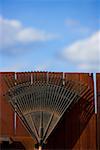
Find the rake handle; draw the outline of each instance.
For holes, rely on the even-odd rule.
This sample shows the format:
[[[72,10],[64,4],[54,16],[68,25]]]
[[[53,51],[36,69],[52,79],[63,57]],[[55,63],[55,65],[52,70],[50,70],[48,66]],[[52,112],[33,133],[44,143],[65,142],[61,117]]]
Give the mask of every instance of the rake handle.
[[[42,146],[39,146],[39,150],[42,150]]]

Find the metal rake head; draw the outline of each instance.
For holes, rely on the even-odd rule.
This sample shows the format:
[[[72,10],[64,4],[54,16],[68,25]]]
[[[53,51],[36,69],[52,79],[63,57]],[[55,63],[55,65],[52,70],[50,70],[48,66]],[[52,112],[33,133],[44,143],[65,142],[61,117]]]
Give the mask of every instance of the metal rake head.
[[[64,113],[69,107],[72,103],[76,103],[82,96],[84,94],[90,90],[89,87],[84,84],[80,82],[71,80],[63,79],[63,78],[58,80],[60,81],[54,83],[49,80],[49,77],[47,73],[47,81],[41,80],[35,81],[37,80],[33,80],[34,76],[32,75],[31,74],[29,80],[25,80],[21,79],[21,83],[16,77],[11,79],[5,77],[6,84],[7,83],[9,87],[8,97],[9,95],[9,101],[20,117],[33,138],[35,138],[40,145],[42,146],[46,141],[49,136],[63,115]]]

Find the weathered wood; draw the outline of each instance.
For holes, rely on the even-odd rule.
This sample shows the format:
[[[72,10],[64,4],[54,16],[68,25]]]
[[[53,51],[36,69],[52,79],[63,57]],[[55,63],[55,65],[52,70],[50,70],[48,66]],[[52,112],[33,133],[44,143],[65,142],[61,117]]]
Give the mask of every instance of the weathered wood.
[[[100,73],[97,73],[96,76],[97,92],[97,150],[99,150],[100,148]]]
[[[1,135],[11,135],[14,139],[14,132],[12,131],[13,127],[12,128],[11,123],[13,126],[13,112],[11,108],[7,102],[5,97],[3,95],[7,92],[10,87],[12,94],[15,89],[13,87],[16,81],[16,85],[21,84],[23,84],[23,86],[28,86],[32,84],[37,83],[37,89],[39,86],[41,87],[37,92],[38,101],[41,103],[40,98],[40,96],[44,96],[45,94],[47,95],[44,90],[44,94],[42,94],[44,88],[45,89],[47,89],[47,86],[43,87],[41,83],[49,85],[50,82],[50,84],[54,84],[57,86],[61,86],[65,85],[67,91],[73,88],[72,92],[73,93],[69,92],[69,96],[70,98],[74,96],[74,91],[78,91],[76,95],[81,95],[81,97],[80,102],[75,103],[71,103],[71,107],[67,110],[54,131],[50,136],[50,138],[48,138],[48,145],[47,143],[48,148],[57,149],[91,149],[96,150],[96,118],[94,112],[93,85],[93,76],[92,74],[70,73],[65,73],[64,78],[63,80],[63,74],[64,73],[59,73],[36,72],[16,73],[17,74],[17,80],[14,79],[14,75],[15,73],[1,73],[0,76],[0,81],[2,78],[2,84],[0,90],[0,103],[2,107],[0,111],[3,115],[0,119],[3,118],[4,119],[0,120],[2,122],[1,129]],[[35,100],[32,95],[28,94],[29,95],[25,94],[22,98],[20,97],[17,98],[18,104],[18,106],[24,110],[24,105],[25,107],[25,111],[31,106],[33,97],[33,101]],[[30,137],[30,136],[24,128],[17,116],[17,120],[16,137],[20,135],[19,139],[26,137]],[[51,92],[50,90],[50,86],[47,91],[51,94],[53,99],[53,95],[57,101],[58,98],[62,100],[64,91],[61,87],[62,90],[55,88],[56,92],[56,95],[52,92],[53,88],[53,86]],[[25,101],[21,100],[23,98],[29,100],[27,99],[31,99],[28,102],[28,106],[25,105]],[[6,86],[4,78],[5,75],[7,75],[6,79],[8,79],[7,84],[8,81],[8,87]],[[52,109],[58,111],[54,107],[52,103],[51,102]],[[80,81],[83,86],[81,89],[79,86]],[[59,108],[63,108],[64,104],[63,102],[62,104]],[[9,118],[7,117],[8,115],[4,115],[5,113],[7,114],[9,111]],[[15,94],[17,95],[21,91],[17,91]],[[100,85],[99,82],[99,78],[96,84]],[[57,97],[57,93],[61,93],[62,97],[58,94],[58,96]],[[43,103],[42,110],[45,106],[44,102]],[[7,123],[7,127],[3,125]],[[98,131],[100,131],[99,128],[99,123],[98,126]],[[30,107],[30,112],[32,109],[32,107]],[[21,92],[24,92],[23,88]],[[48,105],[49,103],[45,104]],[[64,81],[65,78],[66,81]]]

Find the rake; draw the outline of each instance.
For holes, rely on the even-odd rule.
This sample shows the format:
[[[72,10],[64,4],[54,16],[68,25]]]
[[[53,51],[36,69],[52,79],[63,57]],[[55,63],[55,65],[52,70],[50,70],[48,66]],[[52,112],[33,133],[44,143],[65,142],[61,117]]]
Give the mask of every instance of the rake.
[[[61,118],[65,112],[70,106],[73,102],[73,104],[79,101],[82,96],[83,95],[89,91],[90,91],[90,88],[82,82],[73,80],[67,80],[64,76],[64,72],[62,78],[55,77],[54,80],[50,80],[49,74],[47,71],[46,75],[46,79],[43,77],[37,80],[35,74],[33,73],[25,73],[24,78],[23,76],[19,78],[18,78],[16,72],[14,78],[10,78],[6,76],[4,77],[5,81],[8,86],[9,90],[7,94],[8,95],[8,99],[10,103],[14,109],[21,119],[27,129],[31,135],[37,142],[39,146],[39,150],[41,150],[46,142],[47,139],[51,133],[58,123]]]

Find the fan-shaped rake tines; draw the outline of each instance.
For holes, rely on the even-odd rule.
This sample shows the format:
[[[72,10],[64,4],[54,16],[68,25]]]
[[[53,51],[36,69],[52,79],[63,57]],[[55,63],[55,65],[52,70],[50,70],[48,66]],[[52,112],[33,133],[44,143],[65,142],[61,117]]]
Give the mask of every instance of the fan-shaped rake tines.
[[[10,88],[9,93],[9,101],[16,110],[18,114],[24,123],[28,130],[32,136],[34,139],[34,137],[41,146],[45,143],[47,139],[57,124],[64,113],[69,107],[72,102],[75,103],[79,100],[82,95],[83,94],[84,94],[89,90],[88,86],[87,86],[82,83],[77,81],[73,81],[65,80],[65,84],[54,84],[48,81],[47,83],[42,81],[34,82],[28,82],[17,84]],[[9,80],[10,79],[7,80],[6,78],[8,84]]]

